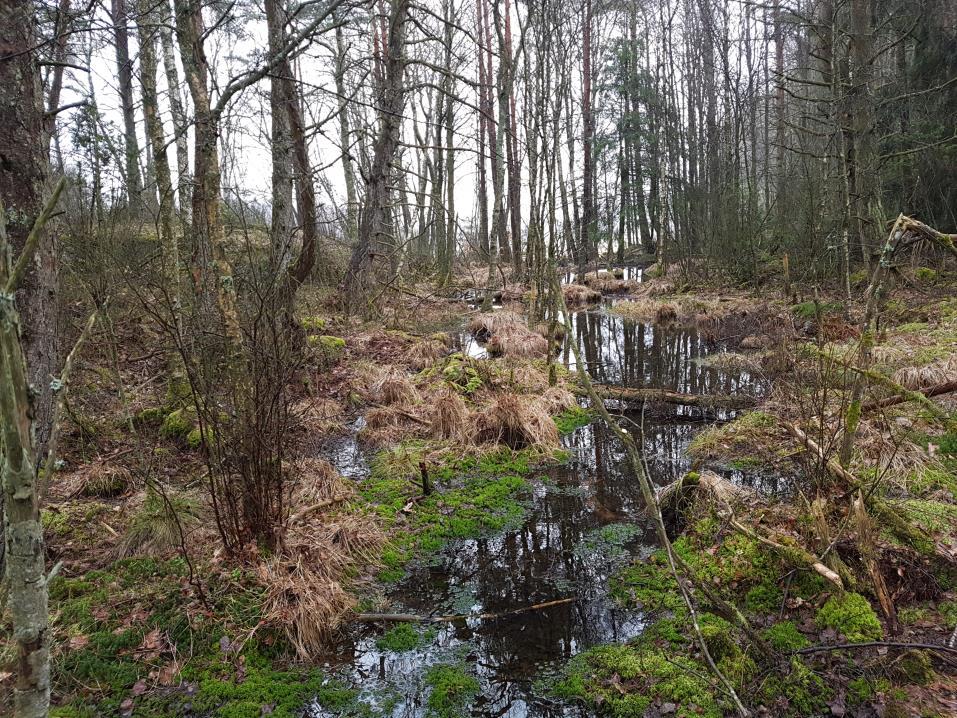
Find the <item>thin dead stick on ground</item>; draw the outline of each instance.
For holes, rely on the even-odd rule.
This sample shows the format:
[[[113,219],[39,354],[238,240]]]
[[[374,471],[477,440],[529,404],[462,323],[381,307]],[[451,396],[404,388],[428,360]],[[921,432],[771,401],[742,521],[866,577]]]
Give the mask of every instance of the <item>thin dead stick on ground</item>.
[[[654,518],[657,537],[668,558],[670,568],[690,613],[700,649],[708,664],[734,705],[737,713],[743,717],[751,716],[749,710],[744,706],[729,680],[717,666],[712,657],[701,632],[693,600],[687,590],[685,580],[693,584],[714,604],[732,617],[762,651],[768,654],[774,653],[750,627],[746,619],[737,609],[718,597],[701,582],[694,581],[690,570],[675,553],[670,542],[656,494],[636,443],[629,433],[621,428],[608,412],[600,396],[595,392],[587,371],[581,362],[579,348],[575,337],[557,273],[552,269],[552,287],[569,343],[569,347],[576,364],[579,382],[588,394],[592,404],[608,427],[616,434],[623,443],[631,466],[636,475],[649,514]]]

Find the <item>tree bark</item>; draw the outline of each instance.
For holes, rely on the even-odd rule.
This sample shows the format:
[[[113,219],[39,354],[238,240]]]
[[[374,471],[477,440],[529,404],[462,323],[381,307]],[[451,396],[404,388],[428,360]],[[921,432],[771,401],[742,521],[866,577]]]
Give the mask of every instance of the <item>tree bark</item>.
[[[128,20],[125,0],[111,0],[111,17],[113,25],[118,82],[124,128],[124,142],[125,176],[128,201],[132,204],[137,201],[142,190],[142,184],[139,165],[139,150],[136,132],[132,82],[132,64],[129,53],[128,32],[127,24]]]
[[[347,311],[353,313],[371,299],[370,292],[374,282],[373,276],[375,259],[391,248],[393,243],[390,230],[392,209],[390,184],[405,100],[404,72],[405,68],[405,27],[411,0],[392,0],[388,31],[388,49],[378,115],[379,127],[373,151],[373,160],[366,185],[365,202],[359,220],[359,239],[353,251],[342,287],[342,301]]]

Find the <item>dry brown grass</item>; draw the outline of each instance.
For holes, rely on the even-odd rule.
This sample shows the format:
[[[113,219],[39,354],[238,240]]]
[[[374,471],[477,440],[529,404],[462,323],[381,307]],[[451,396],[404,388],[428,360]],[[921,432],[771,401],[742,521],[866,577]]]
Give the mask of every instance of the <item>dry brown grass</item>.
[[[571,306],[579,306],[600,301],[602,293],[588,286],[581,284],[565,284],[562,289],[566,305]]]
[[[353,483],[343,479],[329,462],[321,458],[302,457],[294,461],[288,469],[291,482],[294,487],[290,504],[291,514],[317,502],[328,501],[355,493]]]
[[[389,372],[382,377],[375,388],[375,395],[377,400],[384,405],[395,405],[408,406],[416,404],[421,400],[421,396],[409,377],[393,372]]]
[[[355,598],[346,588],[347,577],[355,574],[358,569],[374,563],[385,536],[372,517],[347,514],[309,523],[294,528],[287,534],[285,551],[259,565],[259,580],[266,590],[263,617],[265,623],[281,629],[303,660],[314,658],[325,650],[338,631],[347,612],[354,606]]]
[[[434,338],[431,338],[414,343],[408,350],[405,355],[406,362],[416,370],[421,370],[432,366],[448,352],[448,343]]]
[[[486,339],[502,328],[515,325],[523,324],[523,320],[521,316],[511,311],[501,310],[503,311],[481,313],[473,317],[470,321],[468,327],[468,331],[479,339]]]
[[[520,358],[529,358],[544,357],[548,351],[548,341],[540,335],[530,330],[522,324],[504,327],[496,331],[488,341],[486,346],[488,353],[492,356],[498,356]]]
[[[559,445],[559,436],[556,426],[541,400],[530,396],[507,393],[498,395],[492,403],[484,408],[477,418],[477,436],[480,441],[492,443],[501,443],[516,448],[529,446],[552,447]]]
[[[589,272],[582,277],[581,283],[590,288],[604,294],[618,294],[636,290],[638,283],[628,280],[624,280],[617,277],[614,274],[604,270],[600,270],[596,272]]]
[[[431,421],[431,432],[433,437],[439,439],[451,439],[463,443],[469,443],[473,432],[473,427],[469,419],[469,411],[462,397],[451,391],[442,391],[431,404],[432,408]]]
[[[107,463],[98,462],[90,465],[84,470],[78,487],[75,493],[81,497],[90,498],[112,498],[122,495],[131,489],[133,484],[131,472],[125,467]]]
[[[296,403],[291,409],[291,413],[295,419],[295,424],[300,428],[312,434],[323,434],[336,432],[342,429],[342,420],[345,415],[345,409],[339,402],[328,398],[317,398],[315,399],[306,399]]]
[[[549,414],[554,415],[562,412],[577,405],[577,399],[571,392],[566,389],[559,387],[550,387],[541,395],[541,400]]]
[[[892,377],[894,381],[908,389],[917,391],[947,382],[957,380],[957,355],[952,355],[921,367],[905,367],[897,370]]]

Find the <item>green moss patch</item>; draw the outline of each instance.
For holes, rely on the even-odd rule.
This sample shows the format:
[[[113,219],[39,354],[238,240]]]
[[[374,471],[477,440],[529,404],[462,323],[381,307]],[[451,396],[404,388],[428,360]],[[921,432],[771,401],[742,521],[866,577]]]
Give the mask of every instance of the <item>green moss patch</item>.
[[[718,718],[724,714],[721,704],[711,689],[707,667],[692,659],[679,655],[670,655],[657,649],[627,645],[607,645],[593,648],[577,656],[570,661],[562,677],[553,688],[554,694],[567,700],[579,700],[594,708],[617,718],[641,718],[653,703],[674,703],[675,715],[681,717],[699,716]]]
[[[567,409],[553,418],[560,434],[565,435],[571,433],[582,426],[586,426],[592,422],[594,418],[591,412],[578,406]]]
[[[818,626],[822,628],[831,628],[836,630],[840,633],[850,642],[860,642],[878,640],[883,636],[883,628],[876,614],[867,599],[859,594],[850,592],[832,596],[827,601],[818,611],[815,619]]]
[[[422,632],[410,623],[400,623],[389,629],[382,637],[376,640],[377,647],[381,650],[396,652],[408,652],[427,645],[433,641],[437,631],[433,627]]]
[[[425,681],[430,690],[426,705],[427,715],[433,718],[464,718],[469,715],[469,708],[479,693],[480,687],[478,680],[458,665],[442,664],[433,666],[426,672]]]
[[[383,581],[395,581],[404,577],[405,567],[413,558],[435,556],[451,541],[492,535],[513,526],[518,526],[527,514],[530,484],[527,478],[534,462],[543,458],[540,453],[504,449],[472,456],[453,456],[450,451],[440,455],[438,460],[423,442],[410,442],[399,447],[379,454],[373,461],[371,477],[360,486],[361,498],[389,525],[395,527],[392,539],[381,556],[385,569],[379,576]],[[419,461],[430,454],[430,476],[434,491],[423,498],[419,475]],[[405,514],[403,510],[414,497],[419,497]]]

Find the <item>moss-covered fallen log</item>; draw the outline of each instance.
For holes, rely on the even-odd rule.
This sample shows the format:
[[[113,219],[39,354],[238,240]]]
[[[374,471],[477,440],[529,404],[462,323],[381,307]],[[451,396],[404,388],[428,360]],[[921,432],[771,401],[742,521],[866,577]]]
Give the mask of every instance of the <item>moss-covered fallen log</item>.
[[[716,395],[690,394],[663,389],[651,388],[636,388],[594,384],[592,386],[598,396],[606,400],[613,400],[629,403],[653,402],[709,408],[741,409],[753,407],[758,401],[755,397],[743,395]],[[576,387],[575,392],[580,395],[587,396],[587,391]]]

